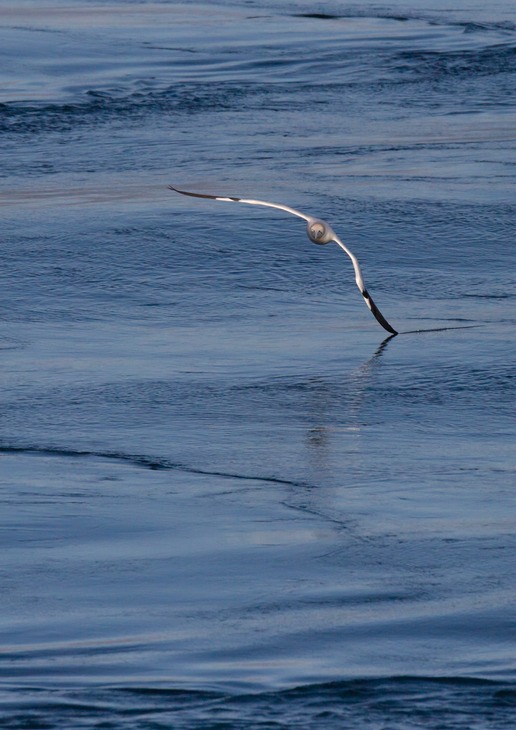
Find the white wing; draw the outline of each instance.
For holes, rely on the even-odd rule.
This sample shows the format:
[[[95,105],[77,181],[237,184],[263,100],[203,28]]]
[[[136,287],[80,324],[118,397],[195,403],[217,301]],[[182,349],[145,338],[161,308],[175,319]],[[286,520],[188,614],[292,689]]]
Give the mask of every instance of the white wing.
[[[196,193],[181,190],[169,185],[168,188],[183,195],[200,198],[210,199],[228,202],[235,202],[253,205],[258,205],[278,209],[290,213],[307,221],[312,220],[312,218],[291,207],[284,205],[259,200],[239,198],[237,197],[227,197]]]

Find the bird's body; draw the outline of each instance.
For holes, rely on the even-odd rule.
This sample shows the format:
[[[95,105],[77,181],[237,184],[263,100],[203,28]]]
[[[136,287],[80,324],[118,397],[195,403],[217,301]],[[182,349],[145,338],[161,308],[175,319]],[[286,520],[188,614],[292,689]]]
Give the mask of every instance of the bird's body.
[[[307,234],[310,240],[319,245],[324,245],[331,242],[335,243],[344,250],[351,260],[353,265],[356,283],[368,307],[376,319],[386,331],[394,335],[399,334],[385,319],[369,294],[365,287],[360,267],[357,258],[345,245],[326,222],[317,218],[307,215],[289,206],[260,200],[219,196],[189,192],[168,186],[172,190],[185,196],[229,202],[234,202],[268,207],[284,211],[303,219],[307,222]]]

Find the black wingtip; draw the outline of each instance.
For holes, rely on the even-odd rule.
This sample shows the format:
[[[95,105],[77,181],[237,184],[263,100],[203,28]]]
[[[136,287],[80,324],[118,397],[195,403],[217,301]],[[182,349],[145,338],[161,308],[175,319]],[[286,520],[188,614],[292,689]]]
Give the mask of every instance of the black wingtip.
[[[213,197],[211,196],[203,195],[182,190],[175,187],[171,185],[166,186],[171,190],[180,194],[188,196],[197,197]]]
[[[166,186],[173,191],[181,194],[187,196],[198,198],[216,200],[225,200],[235,202],[241,202],[241,198],[228,196],[217,196],[210,194],[205,194],[197,193],[186,191],[176,188],[171,185]]]
[[[394,336],[399,334],[389,323],[382,314],[367,291],[365,289],[362,293],[370,310],[375,318],[383,328]]]
[[[173,191],[186,196],[194,197],[199,198],[216,199],[216,196],[205,194],[195,193],[178,189],[171,185],[166,186]]]
[[[396,336],[400,333],[394,329],[381,314],[378,315],[377,313],[373,312],[373,314],[377,320],[386,331],[390,333],[392,337]]]

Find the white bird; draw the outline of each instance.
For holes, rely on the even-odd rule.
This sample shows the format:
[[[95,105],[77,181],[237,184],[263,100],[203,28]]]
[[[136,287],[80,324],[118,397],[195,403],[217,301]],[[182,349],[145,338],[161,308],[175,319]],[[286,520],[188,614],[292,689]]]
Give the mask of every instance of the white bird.
[[[227,197],[196,193],[181,190],[169,185],[169,189],[186,196],[229,202],[233,202],[270,207],[284,211],[307,221],[307,235],[314,244],[322,245],[333,242],[343,249],[352,261],[357,286],[371,312],[383,328],[393,335],[399,334],[386,320],[376,305],[365,287],[360,267],[357,259],[353,253],[349,250],[325,221],[305,214],[289,206],[258,200],[233,197]]]

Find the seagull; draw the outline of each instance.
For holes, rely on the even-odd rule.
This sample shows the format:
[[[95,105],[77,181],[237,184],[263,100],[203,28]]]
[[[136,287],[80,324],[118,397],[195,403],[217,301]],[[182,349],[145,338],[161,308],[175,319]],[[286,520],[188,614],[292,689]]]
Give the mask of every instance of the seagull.
[[[334,242],[348,255],[352,262],[357,286],[364,299],[367,306],[381,326],[393,336],[398,334],[381,313],[366,288],[363,279],[360,267],[357,258],[345,245],[326,222],[318,218],[304,214],[298,210],[286,205],[259,200],[234,197],[228,197],[196,193],[178,189],[169,184],[168,189],[183,195],[198,198],[263,206],[281,210],[303,219],[307,222],[307,236],[314,244],[323,245]]]

